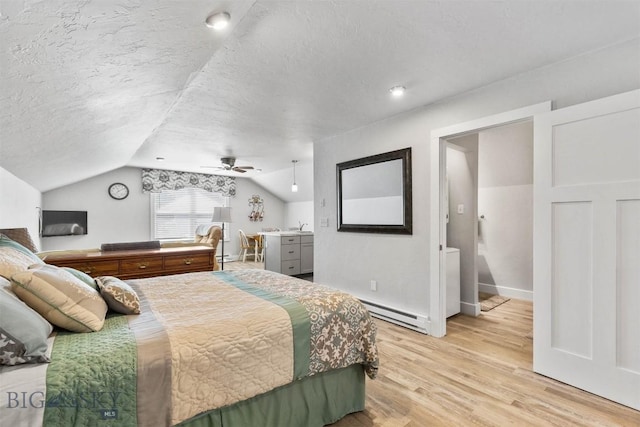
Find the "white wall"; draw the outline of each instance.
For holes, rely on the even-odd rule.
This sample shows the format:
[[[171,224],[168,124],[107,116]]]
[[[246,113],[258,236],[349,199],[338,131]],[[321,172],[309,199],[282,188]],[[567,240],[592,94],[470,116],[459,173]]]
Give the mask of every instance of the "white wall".
[[[264,228],[278,228],[282,229],[285,225],[284,221],[285,215],[285,203],[277,197],[249,179],[241,178],[236,179],[236,196],[230,199],[231,213],[233,221],[230,225],[231,233],[231,252],[225,244],[225,254],[239,255],[240,249],[238,229],[242,229],[247,234],[252,234],[260,231]],[[263,221],[253,222],[249,220],[249,214],[251,211],[248,200],[254,194],[260,195],[264,201],[264,216]]]
[[[299,224],[305,224],[302,230],[310,231],[314,230],[314,201],[308,201],[306,202],[291,202],[285,204],[284,226],[284,230],[295,227],[299,227]]]
[[[99,248],[102,243],[142,241],[151,239],[150,222],[150,194],[142,193],[141,170],[137,168],[125,167],[73,184],[43,193],[42,201],[43,209],[52,210],[86,210],[88,214],[88,235],[49,237],[42,239],[43,250]],[[236,196],[230,199],[233,221],[230,226],[230,243],[225,245],[225,254],[237,254],[239,250],[239,240],[237,230],[242,229],[248,233],[260,231],[262,227],[283,227],[284,203],[274,196],[248,179],[238,178],[236,182]],[[255,223],[249,220],[250,208],[247,201],[254,194],[258,194],[264,198],[264,221]],[[111,198],[107,192],[109,185],[115,182],[122,182],[130,188],[130,194],[126,199],[118,201]]]
[[[88,235],[46,237],[42,238],[43,250],[99,248],[102,243],[145,241],[149,239],[150,232],[149,211],[149,194],[142,194],[141,175],[140,169],[125,167],[72,184],[43,193],[43,210],[80,210],[87,211],[88,229]],[[130,194],[125,200],[115,200],[109,196],[107,189],[114,182],[121,182],[129,187]]]
[[[36,245],[40,250],[41,246],[39,235],[39,213],[38,209],[42,204],[42,196],[40,192],[33,187],[1,167],[0,168],[0,228],[18,228],[27,227],[30,235]]]
[[[478,172],[478,135],[474,134],[448,141],[460,148],[447,148],[447,172],[449,183],[449,222],[447,226],[447,246],[460,249],[460,274],[461,302],[472,304],[477,303],[477,267],[475,261],[477,257],[477,210],[478,196],[477,192]],[[457,211],[460,204],[463,208],[462,214]]]
[[[482,289],[496,293],[504,293],[515,288],[527,292],[519,296],[532,298],[533,282],[533,122],[527,122],[479,132],[478,213],[485,217],[479,221],[478,248],[478,281],[486,286]]]
[[[602,50],[516,76],[444,101],[321,141],[314,143],[314,194],[316,200],[326,199],[326,206],[315,203],[315,251],[314,280],[340,288],[371,301],[418,314],[429,316],[429,258],[430,254],[428,226],[430,222],[429,190],[430,134],[432,130],[550,100],[554,101],[554,108],[560,108],[639,88],[640,39],[635,39]],[[413,236],[402,236],[336,232],[336,185],[335,168],[337,163],[402,148],[412,146],[413,168]],[[378,291],[369,291],[369,279],[378,280]],[[324,219],[329,227],[319,227]],[[410,87],[406,96],[411,96]]]

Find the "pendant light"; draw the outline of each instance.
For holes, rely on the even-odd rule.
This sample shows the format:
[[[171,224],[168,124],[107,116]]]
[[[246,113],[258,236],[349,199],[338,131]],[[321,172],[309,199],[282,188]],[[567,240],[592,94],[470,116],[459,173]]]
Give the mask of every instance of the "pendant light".
[[[297,192],[298,191],[298,187],[296,183],[295,172],[295,166],[298,161],[299,160],[292,160],[293,166],[293,183],[291,187],[291,191],[293,192]]]

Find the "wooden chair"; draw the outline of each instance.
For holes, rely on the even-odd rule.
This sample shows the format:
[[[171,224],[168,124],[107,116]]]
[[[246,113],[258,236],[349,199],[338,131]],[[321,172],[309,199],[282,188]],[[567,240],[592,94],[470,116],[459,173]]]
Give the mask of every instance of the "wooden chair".
[[[257,257],[256,261],[259,262],[264,262],[264,237],[263,235],[259,235],[256,239],[256,244],[258,245],[257,252]]]
[[[241,230],[238,230],[240,238],[241,248],[239,259],[242,258],[242,262],[246,262],[247,255],[248,256],[254,257],[254,261],[256,261],[255,250],[255,244],[250,244],[249,240],[245,233]]]

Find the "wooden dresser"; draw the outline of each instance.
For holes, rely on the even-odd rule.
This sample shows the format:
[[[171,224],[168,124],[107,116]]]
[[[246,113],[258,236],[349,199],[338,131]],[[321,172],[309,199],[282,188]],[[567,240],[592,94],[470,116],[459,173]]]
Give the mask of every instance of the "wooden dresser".
[[[207,246],[188,246],[156,249],[152,249],[94,252],[57,255],[48,255],[43,259],[46,263],[62,267],[72,267],[93,277],[102,276],[113,276],[123,279],[132,279],[202,271],[212,271],[214,264],[214,248]]]

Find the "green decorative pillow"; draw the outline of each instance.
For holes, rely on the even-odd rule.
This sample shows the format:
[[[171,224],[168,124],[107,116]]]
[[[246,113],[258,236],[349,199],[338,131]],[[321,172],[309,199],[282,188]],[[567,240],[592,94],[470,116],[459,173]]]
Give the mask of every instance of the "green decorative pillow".
[[[103,327],[107,310],[107,305],[98,292],[66,270],[50,265],[45,264],[33,266],[29,270],[13,274],[12,279],[12,289],[19,298],[54,325],[74,332],[90,332],[99,331]]]
[[[12,275],[18,272],[26,270],[30,266],[34,264],[43,264],[43,261],[32,252],[23,246],[1,234],[0,235],[0,276],[10,279]]]
[[[95,281],[92,277],[87,274],[83,272],[70,267],[60,267],[72,274],[77,278],[93,288],[94,289],[99,291],[99,290]]]
[[[116,312],[124,314],[140,314],[140,301],[136,292],[127,284],[118,278],[110,276],[104,276],[96,278],[97,285],[102,296],[110,309]]]
[[[47,340],[53,328],[45,319],[17,298],[10,289],[8,280],[0,277],[0,365],[14,365],[28,363],[41,363],[50,361],[46,354],[48,348]]]

